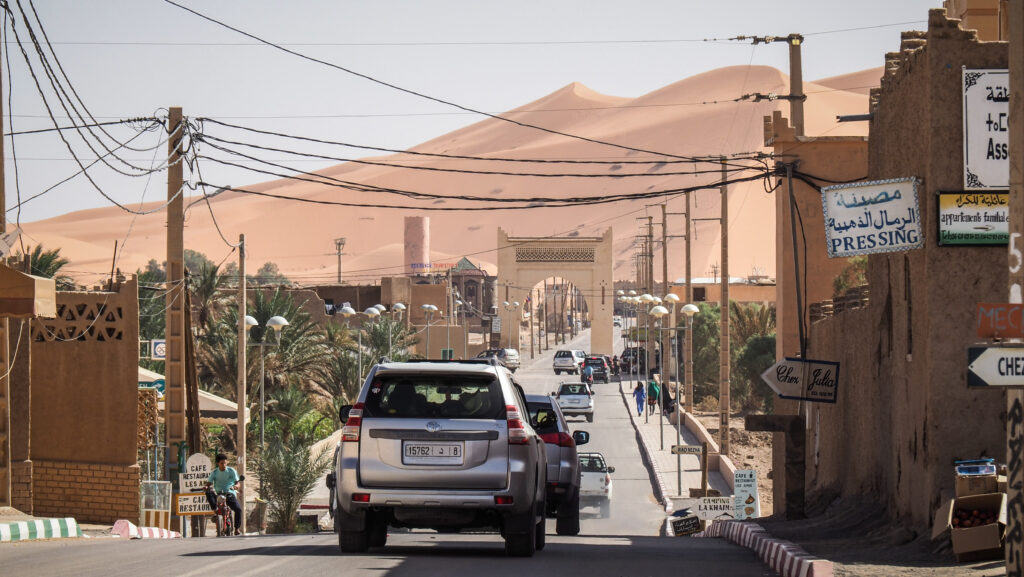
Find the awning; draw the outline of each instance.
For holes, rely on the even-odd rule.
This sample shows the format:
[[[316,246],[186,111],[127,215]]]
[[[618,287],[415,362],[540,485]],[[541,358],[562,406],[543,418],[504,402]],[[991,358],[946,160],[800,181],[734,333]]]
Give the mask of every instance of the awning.
[[[201,389],[199,391],[200,421],[206,423],[235,424],[237,419],[237,403],[228,400]],[[165,376],[139,366],[139,386],[155,386],[162,391],[162,384]],[[158,409],[161,420],[164,414],[164,403],[161,394],[161,399],[158,404]],[[246,420],[250,421],[250,410],[246,408]]]
[[[0,263],[0,317],[21,318],[30,318],[35,317],[56,318],[56,286],[54,280],[23,273]]]

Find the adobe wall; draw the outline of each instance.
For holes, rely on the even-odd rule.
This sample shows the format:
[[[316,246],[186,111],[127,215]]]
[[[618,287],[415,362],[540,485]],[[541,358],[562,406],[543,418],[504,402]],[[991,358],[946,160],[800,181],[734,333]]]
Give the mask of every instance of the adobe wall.
[[[729,284],[729,300],[741,303],[774,303],[777,297],[776,286],[765,284],[758,285],[748,284]],[[705,302],[712,302],[721,303],[721,284],[693,284],[694,288],[705,288]],[[680,297],[681,301],[685,299],[686,287],[684,283],[683,285],[674,285],[670,287],[670,292]]]
[[[978,43],[939,10],[931,10],[925,43],[906,35],[903,53],[889,55],[883,86],[872,94],[876,103],[870,133],[869,180],[914,176],[922,179],[917,192],[926,246],[910,252],[870,255],[868,263],[870,306],[838,314],[812,325],[809,357],[840,361],[839,402],[834,406],[813,406],[808,433],[808,488],[813,493],[875,494],[889,509],[891,515],[919,527],[928,527],[944,493],[953,493],[953,460],[983,456],[1005,459],[1005,394],[966,389],[966,347],[978,339],[974,336],[974,314],[977,302],[1004,302],[1007,290],[1006,247],[937,246],[936,192],[963,190],[961,65],[977,68],[1006,68],[1008,53],[1005,43]]]
[[[105,522],[116,519],[112,514],[138,513],[137,427],[139,331],[137,283],[134,279],[122,285],[118,292],[57,292],[57,319],[33,319],[31,335],[32,359],[31,448],[34,514],[39,515],[73,515],[81,521]]]

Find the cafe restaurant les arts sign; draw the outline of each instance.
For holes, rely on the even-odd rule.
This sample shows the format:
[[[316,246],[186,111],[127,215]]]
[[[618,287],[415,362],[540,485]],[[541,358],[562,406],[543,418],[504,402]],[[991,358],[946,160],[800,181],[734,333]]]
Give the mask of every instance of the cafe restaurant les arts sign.
[[[923,246],[923,240],[918,198],[918,180],[914,177],[838,185],[821,188],[828,256],[832,258],[847,257],[868,254],[911,250]]]

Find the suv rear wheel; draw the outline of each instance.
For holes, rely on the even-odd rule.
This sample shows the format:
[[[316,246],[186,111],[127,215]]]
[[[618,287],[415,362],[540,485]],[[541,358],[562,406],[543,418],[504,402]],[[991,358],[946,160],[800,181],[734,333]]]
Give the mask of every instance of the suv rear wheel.
[[[531,523],[528,531],[524,533],[505,534],[505,551],[508,556],[517,557],[532,557],[537,549],[537,535],[536,537],[537,526]]]
[[[341,551],[347,553],[362,553],[367,551],[369,547],[369,536],[367,531],[339,531],[339,546]]]
[[[576,535],[580,532],[579,511],[579,495],[578,490],[571,500],[563,501],[557,515],[556,522],[556,533],[559,535]]]

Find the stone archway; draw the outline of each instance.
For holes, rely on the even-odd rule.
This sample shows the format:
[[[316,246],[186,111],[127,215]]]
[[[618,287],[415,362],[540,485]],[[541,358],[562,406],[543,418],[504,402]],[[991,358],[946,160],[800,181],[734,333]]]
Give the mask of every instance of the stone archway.
[[[612,228],[607,229],[601,237],[511,237],[503,229],[498,228],[498,272],[495,302],[524,302],[532,287],[550,277],[558,277],[569,281],[586,294],[592,322],[590,353],[613,355],[613,334],[612,319],[615,300],[612,277]],[[521,349],[519,330],[502,331],[501,345]],[[498,304],[502,326],[520,319],[521,310],[515,312],[515,316]]]

